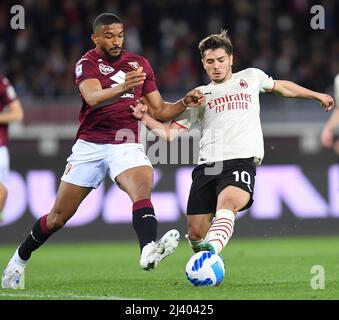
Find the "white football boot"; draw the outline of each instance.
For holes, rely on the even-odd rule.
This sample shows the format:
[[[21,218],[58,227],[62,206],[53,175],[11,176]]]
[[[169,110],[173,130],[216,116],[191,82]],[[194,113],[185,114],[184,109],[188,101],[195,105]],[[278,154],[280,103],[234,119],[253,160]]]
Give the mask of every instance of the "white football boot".
[[[9,262],[2,274],[2,280],[1,282],[2,288],[23,289],[24,289],[25,285],[25,268],[27,263],[19,257],[18,252],[18,248],[15,253]]]
[[[153,241],[149,243],[144,247],[142,251],[140,260],[140,264],[142,268],[149,271],[153,269],[165,258],[174,252],[178,245],[180,239],[180,235],[178,231],[173,229],[164,234],[162,238],[155,242]]]

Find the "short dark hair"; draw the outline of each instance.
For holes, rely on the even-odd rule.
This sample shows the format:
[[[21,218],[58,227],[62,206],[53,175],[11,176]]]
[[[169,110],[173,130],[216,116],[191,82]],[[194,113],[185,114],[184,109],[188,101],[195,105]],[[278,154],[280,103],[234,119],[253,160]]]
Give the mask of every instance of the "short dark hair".
[[[93,33],[95,33],[101,26],[105,25],[109,25],[115,23],[117,23],[122,24],[122,20],[117,16],[111,13],[102,13],[96,17],[93,23]]]
[[[210,49],[214,50],[220,48],[224,48],[226,53],[229,55],[233,55],[233,46],[227,30],[221,30],[220,34],[212,34],[200,41],[198,46],[200,51],[201,57],[203,58],[206,50]]]

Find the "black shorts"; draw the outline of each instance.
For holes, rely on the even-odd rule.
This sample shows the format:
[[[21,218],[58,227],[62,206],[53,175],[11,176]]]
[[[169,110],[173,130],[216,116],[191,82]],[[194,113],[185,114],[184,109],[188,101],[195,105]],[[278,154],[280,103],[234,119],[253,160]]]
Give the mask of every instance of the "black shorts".
[[[192,183],[189,196],[187,208],[187,214],[199,214],[216,213],[217,199],[220,192],[224,190],[228,186],[234,186],[242,189],[250,194],[250,200],[242,210],[248,209],[253,204],[253,193],[255,181],[256,170],[256,166],[252,158],[243,159],[225,160],[220,162],[216,162],[212,164],[203,164],[195,167],[192,173]]]

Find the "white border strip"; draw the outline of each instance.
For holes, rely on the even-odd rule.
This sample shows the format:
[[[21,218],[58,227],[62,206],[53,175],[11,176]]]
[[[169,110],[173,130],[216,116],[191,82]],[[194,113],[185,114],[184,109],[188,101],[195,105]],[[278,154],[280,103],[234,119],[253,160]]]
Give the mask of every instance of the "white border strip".
[[[57,299],[66,300],[70,299],[87,300],[143,300],[140,298],[130,298],[115,296],[102,296],[88,295],[66,294],[55,295],[47,294],[41,294],[9,293],[0,293],[0,298],[3,297],[10,297],[40,299]]]

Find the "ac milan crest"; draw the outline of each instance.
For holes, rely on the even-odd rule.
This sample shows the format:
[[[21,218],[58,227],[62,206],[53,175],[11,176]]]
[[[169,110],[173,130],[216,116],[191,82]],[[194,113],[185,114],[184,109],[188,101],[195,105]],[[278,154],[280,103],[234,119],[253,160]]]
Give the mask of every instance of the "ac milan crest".
[[[243,88],[248,88],[248,85],[246,81],[242,79],[240,81],[240,86]]]

